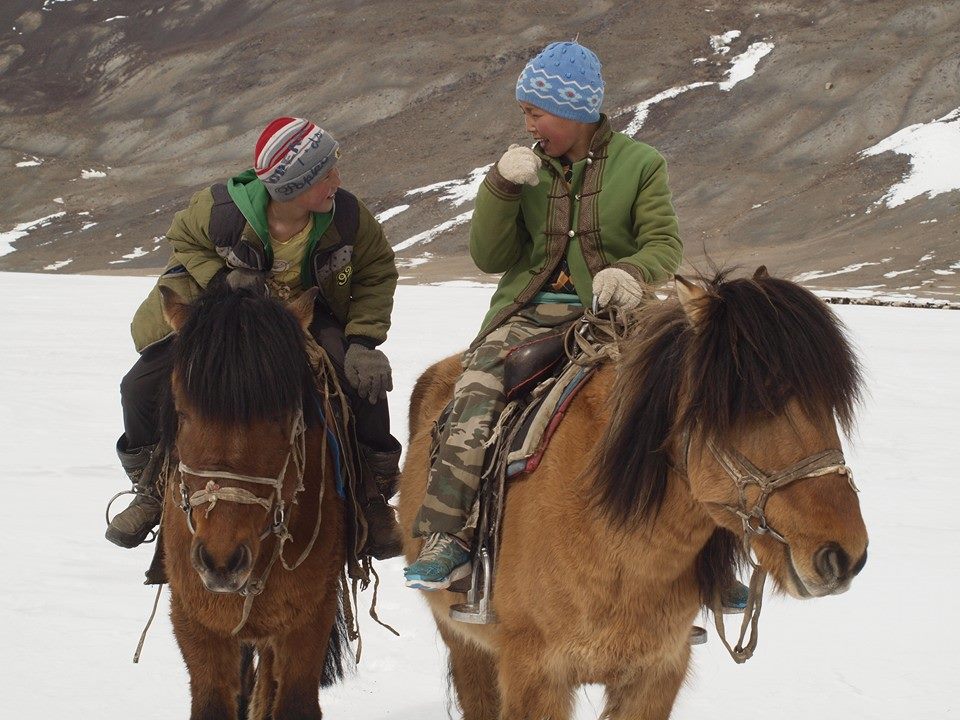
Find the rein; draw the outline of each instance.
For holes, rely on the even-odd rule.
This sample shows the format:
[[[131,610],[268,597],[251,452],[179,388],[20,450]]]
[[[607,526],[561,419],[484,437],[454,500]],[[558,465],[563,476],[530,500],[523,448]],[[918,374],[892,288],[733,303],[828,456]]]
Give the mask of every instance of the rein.
[[[711,441],[707,441],[708,450],[737,488],[739,501],[736,506],[724,504],[719,506],[738,518],[742,525],[742,544],[747,560],[753,569],[750,577],[748,598],[737,642],[733,647],[726,638],[720,594],[715,597],[710,607],[720,639],[735,662],[742,664],[752,657],[758,642],[758,628],[767,573],[753,558],[752,539],[756,536],[767,535],[783,544],[789,549],[789,542],[768,523],[765,512],[767,502],[774,493],[797,481],[835,474],[845,476],[854,492],[860,492],[854,483],[851,469],[846,464],[840,449],[828,449],[808,456],[786,468],[769,474],[761,470],[736,449],[722,450]],[[687,430],[681,471],[689,486],[688,461],[692,435]],[[757,486],[761,492],[752,507],[748,507],[746,493],[749,486]],[[744,646],[748,627],[751,635]]]

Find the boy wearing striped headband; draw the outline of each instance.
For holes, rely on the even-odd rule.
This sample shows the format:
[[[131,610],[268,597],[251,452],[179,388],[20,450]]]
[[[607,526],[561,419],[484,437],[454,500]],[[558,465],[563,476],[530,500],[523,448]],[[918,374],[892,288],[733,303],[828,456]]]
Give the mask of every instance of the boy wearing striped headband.
[[[470,573],[471,515],[491,426],[505,405],[503,363],[510,349],[535,337],[558,332],[576,320],[595,297],[601,306],[613,304],[628,310],[638,305],[650,288],[674,276],[683,254],[663,157],[653,148],[611,129],[608,118],[600,112],[605,91],[600,62],[592,51],[575,42],[553,42],[524,66],[514,90],[534,147],[512,145],[491,169],[478,192],[470,233],[470,252],[476,264],[484,272],[503,274],[478,337],[462,358],[464,371],[456,384],[451,414],[440,437],[439,452],[432,466],[425,501],[414,523],[414,534],[425,538],[421,555],[405,572],[408,587],[439,590]]]
[[[140,544],[160,518],[160,501],[152,478],[144,475],[158,439],[157,390],[169,376],[172,329],[163,317],[158,286],[167,285],[186,298],[194,298],[212,282],[225,282],[230,288],[269,292],[289,300],[316,285],[320,290],[310,331],[334,363],[354,411],[366,485],[356,493],[363,503],[368,527],[368,551],[380,560],[400,553],[400,543],[393,511],[387,504],[398,474],[400,443],[391,435],[386,393],[393,388],[389,359],[377,347],[387,336],[398,274],[392,251],[378,222],[358,199],[340,186],[339,144],[326,130],[302,118],[280,117],[268,124],[255,143],[253,168],[195,194],[187,208],[177,214],[167,235],[173,255],[157,286],[135,314],[131,329],[140,358],[120,384],[125,430],[117,445],[120,461],[134,485],[134,502],[111,521],[105,536],[125,548]]]

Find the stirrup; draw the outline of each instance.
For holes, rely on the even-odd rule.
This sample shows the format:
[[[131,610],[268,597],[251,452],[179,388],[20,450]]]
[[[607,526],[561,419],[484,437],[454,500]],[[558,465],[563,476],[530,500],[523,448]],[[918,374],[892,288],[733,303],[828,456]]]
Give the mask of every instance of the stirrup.
[[[136,495],[140,494],[134,489],[117,492],[109,501],[105,510],[105,515],[106,525],[109,531],[112,521],[110,514],[110,510],[115,501],[119,498],[125,495]],[[145,544],[150,544],[156,541],[158,534],[157,528],[152,528],[148,533],[143,540],[142,540],[134,547]]]
[[[498,620],[496,613],[490,606],[490,597],[492,593],[492,571],[489,552],[486,547],[481,547],[474,562],[470,588],[467,594],[467,602],[452,605],[449,611],[450,617],[454,620],[465,623],[481,625],[490,624],[496,624]]]
[[[708,637],[706,629],[697,625],[693,625],[691,628],[688,641],[691,646],[699,645],[707,643]]]

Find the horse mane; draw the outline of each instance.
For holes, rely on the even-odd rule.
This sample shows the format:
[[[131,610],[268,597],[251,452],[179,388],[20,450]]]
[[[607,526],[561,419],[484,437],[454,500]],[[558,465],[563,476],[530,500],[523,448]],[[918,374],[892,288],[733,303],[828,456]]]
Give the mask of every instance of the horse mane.
[[[228,424],[247,424],[253,421],[284,417],[301,404],[308,424],[314,424],[317,417],[316,391],[301,326],[281,302],[244,290],[234,291],[221,284],[208,290],[191,303],[189,317],[173,339],[172,370],[185,397],[205,420]],[[172,406],[172,393],[168,392],[163,404],[162,436],[171,441],[176,433],[176,413]]]
[[[594,488],[595,503],[609,518],[620,525],[655,517],[663,503],[671,464],[670,448],[695,427],[720,446],[727,443],[733,431],[752,421],[781,414],[790,400],[796,400],[811,418],[835,417],[844,431],[849,434],[862,388],[861,367],[846,336],[843,324],[818,297],[795,283],[758,272],[753,278],[728,279],[726,271],[700,280],[708,292],[695,328],[677,299],[650,303],[638,314],[637,329],[626,341],[611,397],[616,399],[611,418],[598,449],[598,470]]]

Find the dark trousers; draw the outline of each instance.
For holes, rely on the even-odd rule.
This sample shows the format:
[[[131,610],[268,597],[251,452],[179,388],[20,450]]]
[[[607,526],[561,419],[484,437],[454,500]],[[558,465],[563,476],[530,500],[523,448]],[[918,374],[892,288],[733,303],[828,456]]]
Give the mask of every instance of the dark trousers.
[[[120,387],[126,449],[130,450],[155,444],[159,439],[159,406],[162,391],[171,374],[173,338],[168,338],[144,350],[137,361],[121,381]],[[328,313],[323,311],[318,303],[310,329],[311,334],[327,353],[337,373],[340,384],[347,396],[354,414],[357,439],[360,444],[376,451],[391,452],[400,450],[399,442],[390,434],[390,420],[387,400],[383,398],[372,404],[358,396],[346,378],[343,367],[347,343],[342,326]]]

